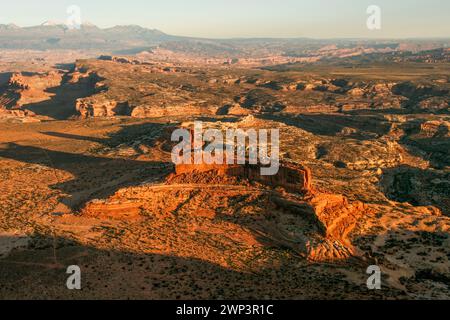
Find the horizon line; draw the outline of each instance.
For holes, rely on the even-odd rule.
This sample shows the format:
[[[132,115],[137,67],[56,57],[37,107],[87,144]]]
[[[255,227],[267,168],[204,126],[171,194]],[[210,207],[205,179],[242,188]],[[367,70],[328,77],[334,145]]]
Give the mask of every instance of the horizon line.
[[[116,27],[138,27],[142,29],[153,31],[157,31],[169,36],[199,40],[298,40],[302,39],[327,41],[334,40],[359,41],[388,41],[409,40],[413,40],[417,41],[422,40],[450,40],[450,36],[426,36],[388,37],[349,36],[335,37],[322,37],[300,36],[246,36],[224,37],[207,37],[188,35],[170,34],[157,28],[145,27],[138,24],[120,24],[102,27],[88,21],[80,24],[80,26],[96,28],[100,30],[105,30],[112,29]],[[22,26],[15,23],[0,23],[0,26],[14,26],[20,29],[26,29],[40,27],[56,27],[67,26],[67,23],[59,21],[54,21],[48,20],[40,24],[34,25]],[[54,24],[46,25],[44,24],[48,22],[52,22]],[[76,29],[69,31],[78,31]]]

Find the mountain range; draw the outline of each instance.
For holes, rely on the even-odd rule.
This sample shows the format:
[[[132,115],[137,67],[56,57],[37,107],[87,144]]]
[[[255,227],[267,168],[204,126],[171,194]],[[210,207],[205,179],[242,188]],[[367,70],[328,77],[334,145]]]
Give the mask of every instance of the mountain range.
[[[177,52],[196,54],[233,57],[276,54],[277,55],[302,56],[313,50],[318,50],[331,45],[338,49],[344,49],[359,47],[377,50],[407,50],[416,51],[440,48],[448,48],[450,44],[450,39],[412,40],[373,40],[351,39],[320,39],[298,38],[280,39],[266,38],[244,39],[209,39],[169,35],[157,29],[150,29],[135,25],[116,26],[108,28],[101,28],[89,23],[84,24],[78,29],[70,29],[62,23],[48,21],[38,26],[26,27],[20,27],[14,24],[0,24],[0,49],[12,49],[49,50],[56,49],[79,50],[97,50],[114,53],[132,54],[160,47]]]

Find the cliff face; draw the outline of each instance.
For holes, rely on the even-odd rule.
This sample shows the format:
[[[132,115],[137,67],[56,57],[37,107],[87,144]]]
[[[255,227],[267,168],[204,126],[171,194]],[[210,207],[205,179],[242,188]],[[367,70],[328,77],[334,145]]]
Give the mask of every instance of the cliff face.
[[[47,90],[57,87],[61,84],[63,76],[60,72],[50,72],[48,73],[11,73],[8,77],[3,79],[3,86],[0,84],[0,88],[3,87],[3,97],[3,101],[10,99],[3,104],[11,107],[20,108],[26,105],[41,102],[50,99],[53,95]]]
[[[190,103],[186,103],[166,105],[166,103],[163,103],[159,105],[146,104],[138,106],[133,109],[131,113],[131,117],[136,118],[155,118],[169,116],[177,116],[182,114],[197,115],[214,115],[218,112],[218,107],[210,106],[197,106]]]
[[[180,164],[175,167],[177,177],[181,175],[188,177],[190,174],[194,180],[194,175],[209,174],[214,174],[218,176],[229,177],[233,177],[250,181],[254,181],[274,188],[281,187],[292,192],[307,193],[311,191],[312,187],[312,177],[311,170],[300,165],[290,164],[281,164],[281,165],[277,174],[272,176],[265,175],[261,175],[261,170],[262,166],[258,165],[231,165],[223,164],[219,165],[213,164],[212,165],[204,164],[199,165],[193,164]]]
[[[93,94],[100,89],[95,85],[100,80],[95,73],[74,71],[70,72],[59,70],[58,71],[42,72],[24,72],[10,73],[0,79],[0,108],[3,109],[3,115],[8,114],[8,117],[13,117],[23,121],[59,119],[66,119],[76,114],[77,100]]]
[[[76,111],[80,114],[81,118],[102,117],[125,116],[129,116],[131,112],[130,108],[127,102],[119,102],[112,100],[106,98],[101,96],[97,96],[94,98],[86,98],[78,99],[75,107]]]

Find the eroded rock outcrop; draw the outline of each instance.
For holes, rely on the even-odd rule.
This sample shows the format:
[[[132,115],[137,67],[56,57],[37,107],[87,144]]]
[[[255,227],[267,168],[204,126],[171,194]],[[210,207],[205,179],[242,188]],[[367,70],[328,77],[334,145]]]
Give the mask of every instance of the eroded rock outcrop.
[[[257,113],[268,113],[277,112],[281,111],[287,107],[274,96],[261,89],[255,89],[248,92],[239,102],[241,102],[241,106],[250,110]]]
[[[128,102],[120,102],[103,97],[98,95],[93,97],[78,99],[76,103],[76,110],[82,118],[98,117],[102,117],[125,116],[130,115],[131,111]]]
[[[190,103],[158,104],[156,103],[152,105],[146,104],[135,107],[131,112],[131,116],[134,118],[154,118],[168,116],[177,116],[181,114],[198,115],[214,115],[217,113],[218,107],[211,106],[200,106]]]
[[[450,215],[450,173],[445,170],[435,170],[431,169],[425,170],[406,166],[402,166],[392,169],[386,170],[381,181],[382,186],[388,198],[394,201],[403,202],[407,202],[416,206],[433,206],[440,209],[444,215]]]
[[[312,187],[312,175],[310,169],[298,164],[286,163],[282,163],[277,174],[272,176],[268,175],[262,175],[261,170],[262,166],[258,165],[242,165],[214,164],[210,165],[204,164],[199,165],[195,164],[182,164],[175,166],[175,174],[169,178],[169,181],[181,176],[183,176],[187,183],[190,179],[194,180],[196,175],[212,174],[217,176],[228,177],[234,177],[252,182],[257,182],[274,188],[281,187],[291,192],[307,193],[311,191]]]
[[[51,73],[35,74],[13,73],[9,82],[9,89],[14,91],[20,96],[16,103],[18,107],[28,104],[44,101],[49,99],[52,95],[45,90],[56,87],[60,85],[63,77],[62,73],[56,72],[49,72]]]
[[[354,228],[359,217],[367,211],[366,206],[359,202],[350,202],[346,197],[315,191],[312,187],[312,177],[311,170],[304,166],[291,164],[282,164],[279,173],[272,177],[260,176],[260,166],[230,165],[183,165],[175,166],[172,173],[160,184],[150,184],[139,187],[122,189],[109,199],[91,201],[82,211],[82,216],[116,219],[139,219],[150,212],[157,217],[166,218],[171,215],[179,214],[182,208],[196,207],[196,210],[189,210],[190,214],[199,214],[202,218],[214,220],[220,214],[221,202],[226,201],[236,215],[240,214],[241,201],[235,200],[250,193],[255,200],[248,205],[258,205],[257,211],[265,214],[246,227],[266,240],[290,249],[311,261],[336,262],[348,259],[359,254],[350,241],[348,236]],[[208,198],[208,202],[200,205],[195,198]],[[284,221],[291,221],[288,226]],[[231,203],[237,203],[235,208]]]

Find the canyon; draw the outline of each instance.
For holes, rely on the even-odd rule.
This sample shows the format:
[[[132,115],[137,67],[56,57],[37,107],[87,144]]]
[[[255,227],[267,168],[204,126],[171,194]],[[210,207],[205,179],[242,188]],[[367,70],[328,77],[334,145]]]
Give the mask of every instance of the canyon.
[[[61,48],[51,53],[30,48],[26,41],[0,54],[0,298],[13,298],[158,299],[448,299],[450,246],[450,108],[450,71],[448,48],[433,45],[417,51],[411,43],[376,49],[371,43],[331,46],[324,41],[313,41],[305,47],[301,40],[216,41],[173,40],[169,35],[133,27],[136,42],[147,45],[133,53],[114,53],[116,48],[96,48],[77,51]],[[280,138],[280,169],[274,177],[261,175],[262,164],[173,164],[171,154],[176,144],[170,137],[179,128],[189,128],[200,120],[205,130],[278,130]],[[64,285],[67,265],[79,265],[83,273],[83,291],[67,291]],[[383,290],[368,291],[366,269],[372,265],[382,268]],[[120,30],[100,30],[91,27],[89,34],[107,38]],[[69,39],[81,41],[76,33],[65,35],[52,27],[64,46]],[[5,34],[0,37],[0,48],[7,45]],[[275,49],[266,52],[259,41]],[[118,44],[128,45],[125,36]],[[150,45],[149,36],[159,41]],[[11,30],[10,34],[30,31]],[[237,53],[229,54],[233,44]]]

